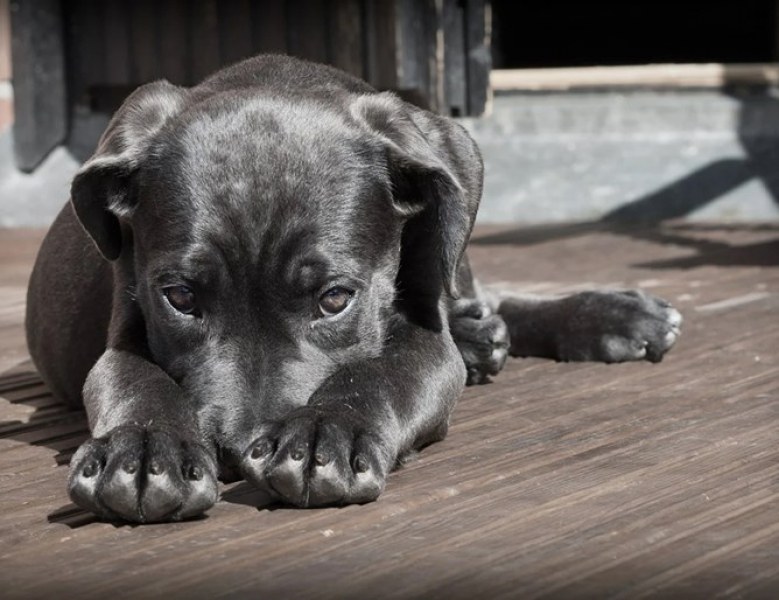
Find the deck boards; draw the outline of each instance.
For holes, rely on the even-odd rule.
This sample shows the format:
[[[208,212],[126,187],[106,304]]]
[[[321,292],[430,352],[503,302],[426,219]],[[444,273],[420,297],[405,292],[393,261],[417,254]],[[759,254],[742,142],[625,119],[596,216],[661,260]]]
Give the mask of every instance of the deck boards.
[[[22,329],[25,282],[41,231],[0,231],[0,586],[3,598],[30,598],[73,593],[85,598],[171,596],[175,597],[436,598],[603,598],[681,597],[777,598],[779,590],[779,225],[707,226],[676,223],[652,229],[618,230],[597,226],[478,230],[470,251],[474,267],[489,287],[552,292],[590,286],[641,286],[674,302],[685,316],[682,340],[663,363],[618,365],[560,364],[536,359],[514,360],[492,384],[467,389],[455,412],[449,436],[390,477],[386,493],[374,504],[336,509],[266,509],[263,497],[243,483],[228,485],[207,519],[184,523],[136,527],[100,523],[69,503],[64,486],[68,458],[88,433],[83,415],[57,405],[39,382],[26,355]]]

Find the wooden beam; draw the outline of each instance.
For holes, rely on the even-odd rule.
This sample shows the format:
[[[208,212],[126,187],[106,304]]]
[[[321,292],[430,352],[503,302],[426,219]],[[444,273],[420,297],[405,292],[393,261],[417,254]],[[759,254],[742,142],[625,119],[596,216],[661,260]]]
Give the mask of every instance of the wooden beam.
[[[444,90],[446,109],[446,113],[455,116],[462,116],[467,114],[467,89],[468,85],[467,76],[467,44],[465,34],[465,12],[463,3],[458,0],[444,0],[442,14],[444,57]]]
[[[365,77],[363,13],[361,0],[331,0],[328,4],[328,33],[327,37],[328,55],[328,62],[333,65],[359,77]]]
[[[12,55],[14,79],[14,131],[15,157],[18,168],[26,172],[32,171],[46,156],[50,151],[64,140],[67,132],[67,115],[62,12],[59,0],[39,0],[32,2],[25,0],[12,0],[10,5],[12,17]]]
[[[11,79],[11,40],[9,0],[0,0],[0,82]]]
[[[491,72],[490,81],[492,89],[498,91],[556,91],[583,88],[654,87],[665,88],[718,88],[730,85],[779,85],[779,64],[661,64],[656,65],[623,66],[495,70]]]
[[[468,99],[467,114],[471,116],[478,116],[486,112],[490,99],[490,74],[492,65],[491,42],[492,20],[491,3],[487,0],[465,0],[466,51],[467,55],[466,67],[467,71],[467,87]]]

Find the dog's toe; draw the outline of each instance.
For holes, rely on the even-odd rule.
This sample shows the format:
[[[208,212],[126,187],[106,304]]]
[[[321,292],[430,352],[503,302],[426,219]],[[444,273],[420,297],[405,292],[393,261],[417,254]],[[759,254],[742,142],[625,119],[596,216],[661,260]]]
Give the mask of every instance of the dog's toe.
[[[490,376],[495,375],[503,368],[508,357],[509,343],[508,329],[502,317],[491,313],[486,305],[475,300],[459,300],[454,306],[450,314],[450,329],[454,340],[459,349],[468,373],[467,385],[486,383],[490,380]]]
[[[175,433],[162,431],[149,431],[139,427],[119,427],[104,439],[87,441],[72,458],[68,492],[75,503],[103,518],[143,523],[176,520],[200,514],[213,505],[217,497],[216,471],[215,462],[201,446],[181,440]]]
[[[284,422],[264,431],[251,445],[245,454],[241,467],[244,477],[252,484],[282,501],[300,507],[315,507],[368,502],[376,499],[383,489],[387,470],[378,440],[359,432],[360,428],[337,413],[303,407]]]
[[[632,294],[616,295],[611,301],[627,300],[617,314],[621,315],[621,322],[616,324],[615,329],[620,332],[616,337],[621,338],[622,344],[605,345],[605,354],[608,362],[620,362],[634,360],[647,360],[651,362],[660,362],[664,356],[675,344],[681,333],[682,315],[665,300],[641,292]]]

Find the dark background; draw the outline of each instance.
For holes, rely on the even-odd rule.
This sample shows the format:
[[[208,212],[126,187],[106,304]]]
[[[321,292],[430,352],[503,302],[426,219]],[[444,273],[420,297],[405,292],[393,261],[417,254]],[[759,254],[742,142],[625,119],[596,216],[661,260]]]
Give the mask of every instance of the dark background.
[[[528,2],[512,0],[493,0],[493,64],[496,68],[564,67],[658,63],[686,63],[717,62],[728,63],[769,62],[777,60],[777,2],[746,0],[724,2],[661,2],[642,0],[626,0],[622,2],[562,2],[558,1]]]

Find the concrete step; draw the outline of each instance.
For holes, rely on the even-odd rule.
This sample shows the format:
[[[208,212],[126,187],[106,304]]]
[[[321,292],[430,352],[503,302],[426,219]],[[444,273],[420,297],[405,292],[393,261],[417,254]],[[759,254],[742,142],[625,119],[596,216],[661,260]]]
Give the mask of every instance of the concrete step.
[[[712,91],[614,91],[608,92],[497,94],[489,117],[461,120],[482,148],[486,169],[485,193],[479,217],[481,223],[521,221],[530,223],[608,219],[629,220],[655,220],[679,216],[695,220],[767,220],[779,218],[779,97],[770,92],[729,94]]]

